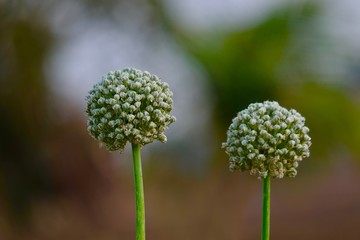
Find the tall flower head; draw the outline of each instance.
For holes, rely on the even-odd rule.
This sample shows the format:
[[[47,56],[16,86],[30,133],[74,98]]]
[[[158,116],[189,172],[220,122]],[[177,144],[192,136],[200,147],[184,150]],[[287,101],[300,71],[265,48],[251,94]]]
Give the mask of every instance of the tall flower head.
[[[167,83],[161,81],[158,77],[147,72],[132,68],[127,68],[120,71],[112,71],[102,78],[102,81],[93,87],[86,99],[87,103],[86,113],[88,114],[88,131],[92,137],[103,142],[109,151],[122,150],[127,142],[143,145],[153,142],[155,139],[165,143],[167,139],[164,132],[175,119],[170,113],[172,109],[172,94]]]
[[[282,178],[285,176],[292,177],[296,177],[298,164],[303,159],[310,156],[311,139],[308,134],[309,128],[305,126],[305,118],[294,109],[288,110],[282,107],[276,101],[264,101],[266,102],[250,104],[247,109],[239,112],[232,122],[227,132],[227,140],[223,145],[230,159],[230,171],[238,170],[243,171],[249,170],[251,175],[256,175],[260,178],[266,178],[269,174],[271,177]]]

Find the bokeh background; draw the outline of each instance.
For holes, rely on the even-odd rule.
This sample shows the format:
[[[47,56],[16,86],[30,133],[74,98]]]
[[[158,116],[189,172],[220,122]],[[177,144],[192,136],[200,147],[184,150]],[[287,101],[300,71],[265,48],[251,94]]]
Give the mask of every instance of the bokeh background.
[[[178,119],[167,132],[168,144],[154,143],[143,148],[143,157],[148,239],[181,240],[201,239],[214,240],[245,240],[260,239],[261,223],[261,182],[247,173],[229,173],[227,157],[220,147],[226,136],[226,130],[235,114],[252,102],[275,100],[285,107],[297,109],[307,120],[313,142],[311,157],[302,163],[297,178],[272,181],[272,211],[271,234],[273,239],[334,239],[360,240],[360,3],[355,0],[290,1],[200,0],[81,0],[75,1],[1,0],[0,8],[0,240],[54,240],[67,239],[110,240],[135,238],[135,213],[131,155],[128,146],[123,154],[107,152],[86,133],[85,98],[89,89],[109,71],[124,68],[128,66],[150,71],[169,83],[174,93],[174,114]]]

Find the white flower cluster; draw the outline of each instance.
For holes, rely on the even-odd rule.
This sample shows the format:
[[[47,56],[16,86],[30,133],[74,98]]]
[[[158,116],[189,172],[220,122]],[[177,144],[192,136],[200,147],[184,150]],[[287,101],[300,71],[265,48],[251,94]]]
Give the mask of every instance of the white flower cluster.
[[[109,151],[114,151],[123,149],[128,141],[135,144],[144,145],[152,142],[156,139],[165,143],[167,139],[164,133],[171,123],[175,122],[175,117],[170,115],[173,101],[172,99],[173,93],[171,92],[167,83],[161,81],[158,77],[147,72],[131,68],[127,68],[121,71],[110,72],[103,77],[102,81],[94,86],[87,97],[87,107],[86,112],[88,115],[88,131],[92,137],[103,142]]]
[[[309,128],[304,125],[305,119],[295,109],[288,110],[282,107],[276,101],[264,101],[266,102],[250,104],[248,108],[238,113],[232,121],[227,133],[227,140],[222,146],[226,151],[230,158],[230,171],[239,170],[244,171],[249,170],[251,175],[256,175],[260,178],[266,178],[269,173],[271,177],[282,178],[285,176],[291,177],[295,177],[297,173],[296,169],[302,159],[310,156],[311,139],[308,134]]]

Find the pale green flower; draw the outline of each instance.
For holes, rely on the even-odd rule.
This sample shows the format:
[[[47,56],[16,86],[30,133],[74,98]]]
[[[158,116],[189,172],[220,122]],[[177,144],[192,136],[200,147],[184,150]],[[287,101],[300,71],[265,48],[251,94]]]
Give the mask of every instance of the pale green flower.
[[[153,75],[146,71],[142,71],[132,68],[127,68],[120,71],[110,72],[104,77],[100,83],[96,84],[90,92],[86,99],[87,103],[86,113],[88,114],[88,131],[92,137],[104,143],[107,149],[111,151],[122,150],[128,142],[143,146],[156,140],[163,142],[167,141],[164,131],[168,128],[171,123],[175,122],[175,117],[170,114],[173,102],[172,98],[173,94],[170,90],[168,84],[160,80],[157,76]]]
[[[266,101],[263,103],[258,103],[250,104],[248,108],[238,113],[232,121],[227,133],[227,140],[223,145],[230,159],[230,165],[229,167],[231,171],[238,170],[244,171],[249,170],[251,175],[256,175],[260,178],[266,178],[269,173],[271,177],[282,178],[285,176],[292,177],[296,177],[298,164],[303,159],[310,156],[311,139],[308,134],[309,128],[305,126],[305,118],[294,109],[288,110],[282,107],[276,101]]]

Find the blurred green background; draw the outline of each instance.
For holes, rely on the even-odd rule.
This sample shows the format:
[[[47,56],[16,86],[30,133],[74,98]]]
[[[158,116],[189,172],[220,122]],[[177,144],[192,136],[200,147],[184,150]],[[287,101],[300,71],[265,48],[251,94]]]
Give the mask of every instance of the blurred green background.
[[[143,152],[148,239],[166,240],[203,239],[211,240],[260,239],[261,217],[261,182],[247,173],[229,173],[227,157],[220,147],[226,136],[226,130],[235,114],[252,102],[275,100],[285,107],[297,109],[307,120],[313,142],[311,157],[302,163],[297,178],[272,181],[272,212],[271,233],[272,239],[336,239],[359,240],[360,235],[360,5],[356,0],[336,1],[244,1],[228,0],[220,1],[132,0],[82,0],[76,1],[0,0],[0,239],[48,240],[67,239],[110,240],[135,238],[135,213],[131,155],[128,147],[123,154],[109,153],[98,145],[86,132],[85,99],[88,90],[109,71],[130,66],[150,71],[170,83],[175,99],[174,114],[178,119],[167,132],[168,140],[166,144],[155,143],[144,147]]]

